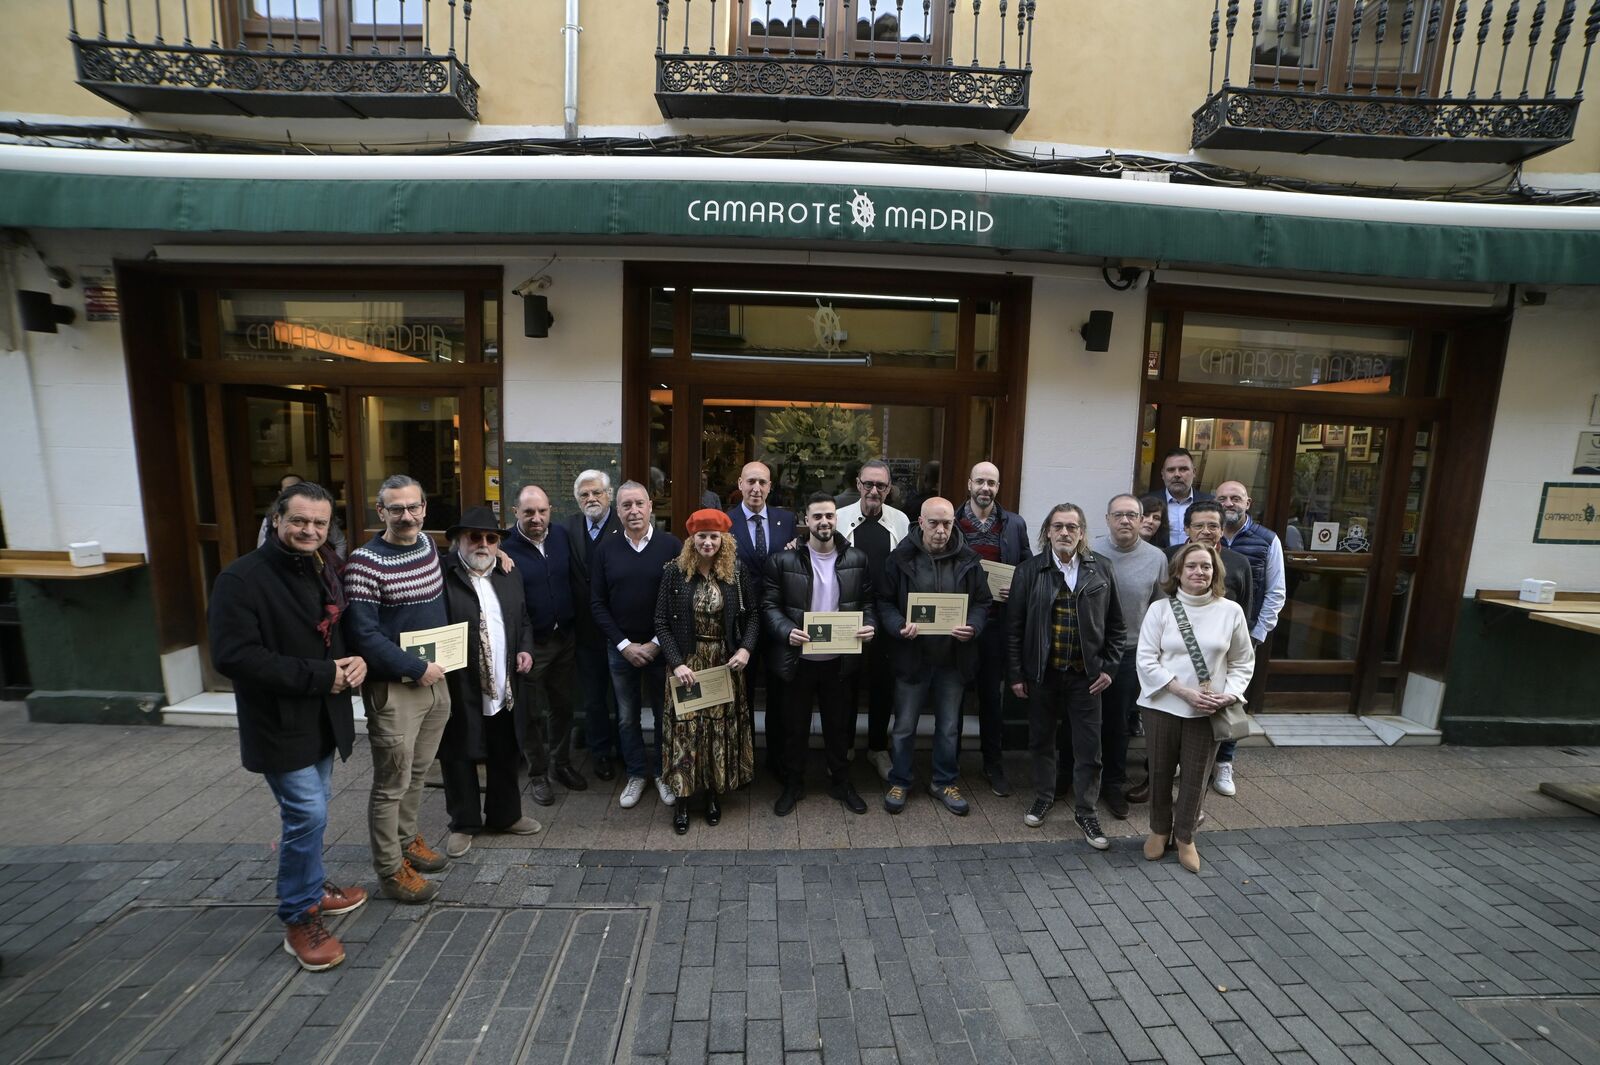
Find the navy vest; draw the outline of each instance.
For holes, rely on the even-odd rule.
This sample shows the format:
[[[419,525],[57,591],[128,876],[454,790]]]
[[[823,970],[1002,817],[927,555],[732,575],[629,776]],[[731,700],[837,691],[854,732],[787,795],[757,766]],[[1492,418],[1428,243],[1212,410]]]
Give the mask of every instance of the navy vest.
[[[1252,519],[1245,528],[1231,541],[1225,541],[1226,546],[1246,557],[1252,571],[1252,600],[1248,614],[1249,624],[1254,627],[1262,610],[1267,589],[1267,562],[1275,534]]]

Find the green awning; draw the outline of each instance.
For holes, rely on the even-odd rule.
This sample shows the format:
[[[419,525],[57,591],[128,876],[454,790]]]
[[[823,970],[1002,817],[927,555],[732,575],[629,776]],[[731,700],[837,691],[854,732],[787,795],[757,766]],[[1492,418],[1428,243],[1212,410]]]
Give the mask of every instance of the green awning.
[[[884,185],[720,180],[524,178],[400,179],[193,177],[0,169],[0,225],[27,228],[154,231],[167,234],[291,234],[325,238],[352,237],[489,236],[508,239],[784,246],[849,245],[864,251],[981,249],[1023,260],[1065,257],[1147,259],[1188,266],[1470,283],[1600,284],[1600,228],[1585,208],[1498,208],[1496,225],[1439,224],[1393,217],[1375,219],[1139,202],[1088,195],[1040,195]],[[1507,210],[1541,211],[1542,225],[1521,228],[1503,223]],[[1571,211],[1571,229],[1549,224],[1551,210]]]

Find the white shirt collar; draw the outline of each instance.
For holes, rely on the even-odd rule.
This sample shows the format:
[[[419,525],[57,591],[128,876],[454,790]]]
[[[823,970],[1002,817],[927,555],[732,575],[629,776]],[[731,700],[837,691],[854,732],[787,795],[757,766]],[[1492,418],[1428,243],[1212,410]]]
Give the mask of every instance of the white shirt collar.
[[[624,528],[623,534],[631,549],[637,553],[643,551],[649,544],[654,533],[655,527],[653,522],[647,526],[646,535],[636,543],[628,534]]]

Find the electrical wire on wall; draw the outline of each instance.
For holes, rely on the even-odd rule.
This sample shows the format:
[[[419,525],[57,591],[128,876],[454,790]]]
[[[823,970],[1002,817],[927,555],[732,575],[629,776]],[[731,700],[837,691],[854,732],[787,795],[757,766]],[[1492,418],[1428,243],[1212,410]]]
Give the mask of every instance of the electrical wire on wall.
[[[1431,186],[1318,181],[1242,170],[1209,162],[1110,152],[1072,156],[976,143],[929,145],[902,139],[856,139],[790,132],[761,135],[584,138],[579,140],[522,138],[482,141],[435,141],[386,143],[381,151],[360,142],[312,143],[291,139],[265,140],[113,125],[0,121],[0,137],[15,143],[48,147],[207,152],[224,154],[421,155],[697,156],[810,159],[975,168],[1120,179],[1125,172],[1164,174],[1172,183],[1384,198],[1556,206],[1600,204],[1600,189],[1542,189],[1525,183],[1519,165],[1471,185]]]

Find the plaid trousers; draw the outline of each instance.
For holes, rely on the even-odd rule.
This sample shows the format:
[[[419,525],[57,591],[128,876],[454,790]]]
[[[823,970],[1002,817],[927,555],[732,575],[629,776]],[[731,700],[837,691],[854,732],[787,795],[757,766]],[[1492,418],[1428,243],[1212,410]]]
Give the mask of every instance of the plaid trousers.
[[[1151,833],[1162,835],[1171,834],[1178,842],[1191,843],[1218,747],[1209,717],[1184,718],[1143,706],[1142,710],[1149,767]],[[1180,763],[1183,768],[1176,803],[1172,796],[1173,777]]]

